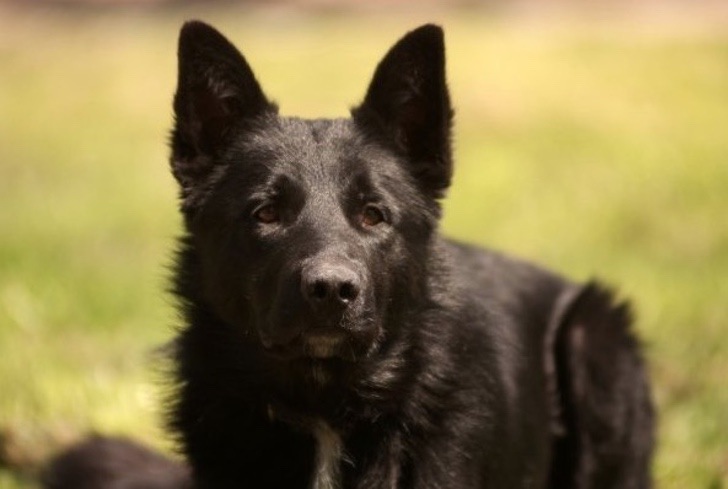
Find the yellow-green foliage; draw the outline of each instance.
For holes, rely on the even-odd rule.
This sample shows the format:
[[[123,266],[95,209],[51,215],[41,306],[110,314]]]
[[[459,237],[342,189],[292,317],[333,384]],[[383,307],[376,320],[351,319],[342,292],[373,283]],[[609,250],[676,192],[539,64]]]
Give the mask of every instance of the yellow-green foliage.
[[[182,19],[199,16],[215,24],[242,48],[270,96],[278,100],[285,115],[341,116],[361,97],[378,58],[404,31],[430,19],[446,27],[450,85],[457,112],[455,141],[457,160],[456,182],[446,206],[444,231],[459,238],[512,251],[576,277],[600,276],[633,300],[652,372],[660,415],[659,451],[654,469],[660,488],[719,488],[728,482],[728,152],[728,30],[589,20],[553,22],[496,18],[475,12],[319,14],[243,9],[102,12],[17,11],[0,7],[0,431],[17,459],[32,462],[57,444],[91,430],[127,434],[168,449],[161,426],[159,373],[154,371],[153,349],[171,337],[176,318],[164,289],[173,237],[180,224],[175,211],[175,189],[166,167],[166,143],[174,87],[176,35]],[[0,488],[33,487],[0,468]]]

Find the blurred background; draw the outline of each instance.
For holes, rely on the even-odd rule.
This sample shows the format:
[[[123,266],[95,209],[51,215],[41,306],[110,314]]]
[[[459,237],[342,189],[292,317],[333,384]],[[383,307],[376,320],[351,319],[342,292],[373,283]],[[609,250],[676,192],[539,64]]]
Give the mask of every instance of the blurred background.
[[[171,253],[179,226],[175,188],[167,167],[167,140],[176,72],[176,36],[183,20],[197,17],[215,25],[242,49],[269,94],[287,115],[339,117],[361,99],[377,61],[404,32],[424,22],[437,22],[446,29],[450,86],[456,108],[456,180],[445,205],[444,231],[451,236],[520,254],[580,280],[597,275],[633,301],[651,370],[660,418],[659,447],[654,467],[659,488],[728,488],[728,108],[728,2],[643,1],[562,3],[543,1],[355,1],[316,0],[293,2],[93,1],[49,0],[0,3],[0,489],[33,488],[33,471],[48,454],[91,431],[129,435],[169,452],[174,448],[162,429],[165,375],[155,350],[172,337],[177,321],[166,286]]]

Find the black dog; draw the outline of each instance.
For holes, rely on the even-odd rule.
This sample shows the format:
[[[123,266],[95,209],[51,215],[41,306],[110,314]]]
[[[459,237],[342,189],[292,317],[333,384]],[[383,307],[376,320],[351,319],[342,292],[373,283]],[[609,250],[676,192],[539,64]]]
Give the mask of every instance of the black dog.
[[[178,258],[175,287],[187,323],[176,342],[177,392],[170,421],[191,467],[193,488],[420,488],[650,488],[649,468],[653,442],[653,415],[646,376],[626,306],[614,303],[611,294],[597,284],[578,285],[534,266],[491,252],[448,241],[437,234],[440,199],[450,184],[452,169],[450,135],[452,113],[446,83],[442,29],[428,24],[409,33],[392,48],[378,66],[364,100],[346,120],[280,118],[276,106],[267,99],[242,55],[217,30],[193,21],[181,29],[171,165],[180,187],[185,229]],[[92,468],[93,442],[70,462],[57,461],[48,474],[49,487],[65,487],[61,469]]]

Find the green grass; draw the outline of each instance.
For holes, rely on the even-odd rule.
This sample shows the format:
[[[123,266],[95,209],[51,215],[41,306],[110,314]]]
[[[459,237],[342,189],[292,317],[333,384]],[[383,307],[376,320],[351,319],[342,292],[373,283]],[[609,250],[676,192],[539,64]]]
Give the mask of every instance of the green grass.
[[[496,19],[475,12],[445,12],[351,15],[331,13],[323,15],[235,10],[56,14],[0,9],[0,428],[17,461],[37,461],[56,446],[89,430],[129,434],[165,449],[170,447],[160,427],[162,386],[151,351],[171,336],[176,319],[164,290],[171,246],[178,226],[173,180],[167,173],[165,143],[171,119],[170,101],[174,89],[176,31],[184,18],[198,15],[216,24],[244,50],[268,93],[278,100],[285,114],[339,116],[361,99],[376,62],[397,36],[422,21],[436,20],[447,28],[450,86],[457,109],[455,185],[446,203],[445,231],[456,237],[499,248],[536,260],[578,279],[596,275],[613,284],[635,303],[651,369],[660,416],[659,449],[654,469],[660,487],[680,489],[728,487],[728,216],[728,35],[716,30],[696,33],[590,21],[544,23]],[[33,484],[0,467],[0,489],[33,488]]]

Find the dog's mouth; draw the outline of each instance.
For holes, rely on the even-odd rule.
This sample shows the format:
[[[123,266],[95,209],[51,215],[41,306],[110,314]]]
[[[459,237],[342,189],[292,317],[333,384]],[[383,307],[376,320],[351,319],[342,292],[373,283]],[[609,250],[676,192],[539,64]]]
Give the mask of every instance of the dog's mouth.
[[[348,332],[340,330],[325,330],[305,332],[283,344],[264,342],[264,347],[267,353],[280,360],[293,360],[305,358],[320,360],[337,359],[352,362],[357,360],[356,347],[352,337]]]
[[[303,337],[302,342],[303,350],[306,356],[318,359],[325,359],[335,357],[348,357],[351,350],[350,342],[346,335],[341,333],[335,334],[310,334]]]

